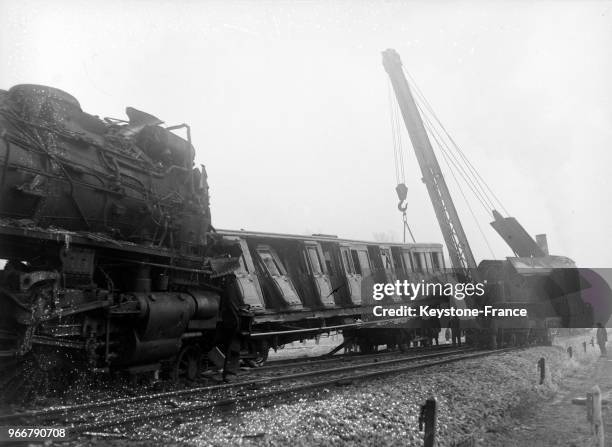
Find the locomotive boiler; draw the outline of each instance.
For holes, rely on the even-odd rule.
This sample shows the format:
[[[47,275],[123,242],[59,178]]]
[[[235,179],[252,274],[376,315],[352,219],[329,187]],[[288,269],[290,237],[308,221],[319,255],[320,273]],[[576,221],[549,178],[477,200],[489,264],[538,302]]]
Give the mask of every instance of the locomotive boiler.
[[[211,225],[206,171],[194,167],[194,150],[187,125],[163,127],[160,119],[128,106],[127,120],[101,119],[82,111],[77,99],[58,89],[35,85],[19,85],[0,93],[0,259],[6,260],[0,278],[0,354],[3,359],[2,387],[10,389],[26,363],[32,372],[80,365],[95,369],[131,368],[160,370],[160,362],[172,359],[171,374],[192,371],[211,349],[227,347],[238,330],[240,317],[237,305],[228,312],[224,303],[231,303],[231,287],[226,287],[227,277],[236,265],[230,249],[215,235]],[[186,140],[172,132],[186,129]]]
[[[117,239],[179,250],[183,253],[202,254],[206,244],[206,235],[210,225],[210,215],[205,171],[193,168],[194,149],[191,143],[171,132],[172,128],[163,128],[158,118],[130,107],[126,111],[129,121],[97,118],[82,111],[77,100],[61,90],[36,85],[20,85],[0,94],[0,125],[3,133],[0,142],[2,164],[0,218],[30,219],[34,224],[43,227],[55,226],[61,229],[104,233]]]

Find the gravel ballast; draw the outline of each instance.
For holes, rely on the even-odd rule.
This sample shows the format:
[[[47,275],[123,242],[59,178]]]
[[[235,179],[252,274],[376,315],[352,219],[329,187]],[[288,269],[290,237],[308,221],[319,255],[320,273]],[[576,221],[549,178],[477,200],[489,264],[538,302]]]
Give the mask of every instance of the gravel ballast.
[[[422,433],[417,429],[420,407],[428,397],[435,397],[438,405],[438,446],[450,446],[458,442],[472,439],[477,442],[481,434],[498,424],[514,410],[527,402],[543,401],[554,395],[559,381],[566,374],[593,361],[590,354],[577,354],[573,359],[569,359],[564,347],[540,347],[423,369],[416,372],[398,374],[374,380],[362,381],[344,386],[333,387],[268,403],[259,403],[253,408],[233,408],[225,413],[182,421],[172,427],[164,426],[149,431],[149,436],[165,442],[187,443],[193,445],[268,445],[272,446],[297,445],[421,445]],[[537,362],[542,356],[546,359],[547,375],[545,383],[540,386]]]

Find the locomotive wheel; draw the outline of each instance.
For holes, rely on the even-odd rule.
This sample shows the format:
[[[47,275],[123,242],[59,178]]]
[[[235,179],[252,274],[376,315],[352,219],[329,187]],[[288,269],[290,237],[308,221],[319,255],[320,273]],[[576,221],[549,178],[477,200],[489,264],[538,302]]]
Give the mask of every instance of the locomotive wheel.
[[[201,354],[199,349],[195,346],[186,346],[181,349],[172,370],[172,379],[174,380],[185,379],[191,381],[195,380],[199,376],[201,363]]]

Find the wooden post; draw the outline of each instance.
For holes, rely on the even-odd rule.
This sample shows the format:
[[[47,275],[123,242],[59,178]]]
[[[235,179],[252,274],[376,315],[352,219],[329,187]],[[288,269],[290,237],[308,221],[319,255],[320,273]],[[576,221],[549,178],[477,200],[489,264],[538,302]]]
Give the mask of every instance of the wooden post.
[[[436,401],[433,397],[426,400],[425,404],[421,406],[421,412],[419,418],[419,430],[424,432],[424,438],[423,447],[435,447],[436,427],[436,420],[437,416]]]
[[[591,427],[595,440],[595,446],[600,447],[604,447],[605,442],[604,437],[604,427],[602,413],[602,404],[601,391],[598,385],[595,385],[592,389],[590,393],[587,393],[587,420],[591,423]]]
[[[540,358],[538,362],[538,366],[540,373],[540,385],[542,385],[544,383],[545,379],[545,358],[543,357],[541,358]]]

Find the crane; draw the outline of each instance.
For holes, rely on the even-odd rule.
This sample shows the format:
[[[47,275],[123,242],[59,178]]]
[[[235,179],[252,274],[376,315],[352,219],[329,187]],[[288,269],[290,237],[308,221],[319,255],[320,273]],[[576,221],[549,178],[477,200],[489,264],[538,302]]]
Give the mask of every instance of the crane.
[[[398,103],[423,176],[422,179],[426,186],[450,256],[452,267],[458,271],[469,271],[473,274],[477,265],[437,159],[410,87],[402,68],[402,63],[399,55],[394,49],[388,49],[383,52],[383,65],[389,76]],[[495,220],[490,224],[509,246],[517,257],[528,258],[545,258],[548,254],[548,248],[537,243],[514,217],[504,217],[496,210],[490,210]],[[405,199],[405,189],[401,198]],[[544,234],[540,240],[545,240]]]
[[[504,260],[484,260],[477,266],[476,262],[434,151],[418,107],[403,69],[399,54],[391,48],[382,52],[383,65],[389,77],[426,186],[448,251],[453,269],[473,281],[483,281],[489,284],[487,301],[510,308],[523,306],[530,309],[530,316],[521,321],[491,318],[481,322],[493,348],[504,340],[504,336],[537,337],[550,342],[548,327],[551,322],[562,323],[567,327],[592,327],[594,316],[591,304],[582,299],[581,293],[593,284],[595,290],[601,290],[602,301],[612,302],[612,290],[596,272],[586,269],[578,270],[572,260],[566,257],[549,255],[544,236],[539,234],[537,243],[514,217],[503,217],[495,208],[490,210],[494,220],[491,225],[510,247],[515,255]],[[606,310],[600,309],[600,318],[605,322],[612,312],[612,303]],[[401,211],[405,211],[405,205],[401,205],[406,198],[405,186],[398,194]]]
[[[402,69],[402,63],[399,55],[394,49],[388,49],[383,52],[383,65],[388,74],[401,111],[404,123],[408,131],[422,174],[422,179],[426,186],[445,242],[449,253],[452,267],[458,271],[462,271],[469,275],[469,271],[474,271],[477,267],[475,259],[453,202],[447,185],[434,152],[409,85]]]

